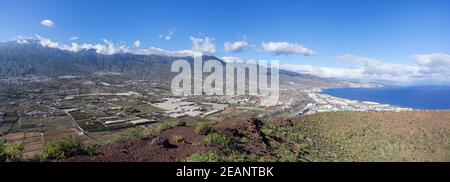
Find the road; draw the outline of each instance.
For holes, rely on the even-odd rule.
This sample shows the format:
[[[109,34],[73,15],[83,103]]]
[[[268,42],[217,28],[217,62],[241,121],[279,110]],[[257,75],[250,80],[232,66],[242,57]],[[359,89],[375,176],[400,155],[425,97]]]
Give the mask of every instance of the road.
[[[71,114],[64,110],[63,110],[65,114],[66,114],[70,117],[72,122],[77,129],[79,134],[81,135],[86,134],[88,133],[82,129],[75,120],[72,116]]]
[[[86,131],[78,125],[78,124],[72,116],[71,114],[64,110],[61,110],[68,116],[69,116],[71,121],[77,130],[77,133],[80,135],[84,135],[89,138],[97,142],[101,142],[100,141],[89,135],[87,131]],[[57,108],[45,105],[41,105],[43,106],[54,110],[59,110],[61,109],[57,109]]]

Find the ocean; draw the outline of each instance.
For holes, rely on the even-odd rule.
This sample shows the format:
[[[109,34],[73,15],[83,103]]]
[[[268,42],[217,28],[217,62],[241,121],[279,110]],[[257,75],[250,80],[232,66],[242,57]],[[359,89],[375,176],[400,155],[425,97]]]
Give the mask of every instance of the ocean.
[[[450,110],[450,86],[386,86],[388,87],[366,88],[352,88],[330,89],[323,90],[323,93],[333,96],[348,99],[362,101],[368,101],[391,105],[423,110]]]

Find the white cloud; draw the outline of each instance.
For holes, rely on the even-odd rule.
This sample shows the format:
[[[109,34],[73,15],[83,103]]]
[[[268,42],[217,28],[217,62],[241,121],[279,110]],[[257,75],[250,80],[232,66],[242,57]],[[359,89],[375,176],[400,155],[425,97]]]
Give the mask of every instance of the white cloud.
[[[159,37],[160,38],[167,40],[171,40],[173,36],[176,31],[176,29],[171,29],[164,35],[160,34]]]
[[[432,54],[416,55],[412,56],[412,58],[417,60],[418,64],[423,67],[423,68],[422,72],[425,73],[448,72],[446,73],[450,74],[450,55],[445,54],[441,53],[430,53]]]
[[[92,49],[96,50],[97,53],[101,54],[112,55],[110,54],[123,53],[128,52],[128,48],[125,45],[115,46],[113,42],[105,39],[103,39],[103,44],[92,44],[82,43],[84,44],[71,43],[71,45],[60,44],[47,38],[42,37],[38,35],[35,35],[37,39],[42,46],[47,47],[59,49],[73,52],[77,52],[83,50],[87,50]]]
[[[179,57],[189,56],[193,56],[193,51],[194,50],[199,51],[203,51],[203,54],[208,55],[213,55],[216,51],[215,46],[212,41],[209,37],[201,38],[197,38],[191,37],[192,43],[193,45],[193,50],[180,50],[178,51],[171,51],[155,47],[144,48],[140,49],[131,49],[125,45],[122,44],[118,45],[114,44],[112,41],[104,39],[103,38],[102,43],[92,44],[86,43],[80,44],[72,42],[70,45],[62,44],[59,43],[38,35],[35,35],[36,38],[42,46],[64,50],[74,52],[80,52],[78,51],[93,49],[98,53],[108,55],[120,53],[126,53],[142,55],[153,55],[151,54],[159,55]],[[135,48],[140,47],[140,42],[138,39],[133,45]],[[16,41],[22,42],[26,40],[17,38]]]
[[[281,64],[280,68],[297,72],[310,74],[327,78],[334,78],[367,82],[378,82],[390,84],[450,84],[450,55],[443,53],[432,53],[428,54],[420,54],[411,56],[416,61],[410,64],[399,64],[383,62],[379,60],[353,55],[343,55],[336,58],[340,61],[346,61],[355,64],[355,68],[318,67],[310,65],[288,64]],[[187,50],[171,51],[159,48],[152,47],[141,49],[130,49],[126,46],[122,44],[116,45],[111,41],[103,39],[102,43],[95,44],[83,43],[84,44],[72,43],[69,45],[59,43],[35,34],[35,37],[27,37],[17,36],[14,40],[20,44],[28,44],[36,41],[42,46],[75,52],[92,49],[98,53],[108,55],[120,53],[126,53],[142,55],[159,55],[179,57],[189,56],[193,56],[193,50]],[[211,53],[215,53],[215,46],[211,43],[211,39],[207,37],[203,38],[197,38],[191,37],[194,50],[207,50],[206,52]],[[233,60],[242,61],[242,59],[235,57],[221,57],[225,61],[231,61]]]
[[[325,78],[335,78],[348,79],[352,79],[361,78],[362,76],[362,69],[350,69],[342,68],[324,67],[320,67],[309,65],[286,64],[285,64],[281,64],[280,68],[284,69],[301,73],[309,74],[314,75]]]
[[[20,44],[28,44],[29,43],[28,40],[24,39],[17,39],[16,42]]]
[[[79,39],[79,37],[75,36],[71,37],[68,39],[71,41],[75,41]]]
[[[450,84],[450,55],[439,53],[430,53],[432,54],[416,55],[413,56],[416,62],[412,64],[402,64],[386,63],[378,60],[352,55],[347,55],[339,56],[338,60],[351,62],[356,64],[357,68],[343,68],[323,67],[319,67],[308,65],[285,64],[279,66],[283,69],[294,71],[302,73],[306,73],[327,78],[335,78],[359,81],[374,82],[378,82],[390,84]]]
[[[134,47],[137,48],[138,48],[142,45],[141,44],[140,40],[136,40],[134,43]]]
[[[73,42],[69,45],[65,44],[61,44],[48,38],[42,37],[38,35],[33,36],[35,37],[26,37],[18,36],[12,40],[17,41],[15,42],[22,44],[30,43],[29,40],[36,41],[41,45],[47,47],[59,49],[67,51],[76,52],[92,49],[98,53],[108,55],[120,53],[126,53],[144,55],[152,55],[150,54],[169,56],[178,57],[193,56],[193,50],[198,51],[203,51],[203,55],[213,55],[216,51],[215,46],[212,42],[212,39],[208,37],[202,38],[197,38],[191,37],[192,44],[193,46],[191,50],[180,50],[172,51],[159,48],[155,47],[144,48],[138,49],[131,49],[134,48],[141,48],[141,42],[137,40],[129,47],[123,44],[114,44],[114,42],[106,39],[103,39],[101,43],[94,44],[86,43],[77,43]]]
[[[211,42],[213,41],[212,39],[208,37],[202,38],[191,37],[190,39],[191,39],[193,46],[193,50],[202,52],[203,54],[208,55],[213,55],[216,53],[216,49],[214,44]]]
[[[54,22],[53,21],[48,19],[45,19],[41,21],[41,25],[48,27],[52,27],[50,28],[54,27]]]
[[[134,50],[129,52],[129,53],[141,55],[156,55],[169,56],[178,57],[193,56],[193,54],[192,50],[188,50],[172,51],[167,50],[155,47],[148,47],[150,48]]]
[[[42,37],[38,35],[35,35],[40,42],[39,42],[42,46],[46,47],[55,48],[60,48],[59,43],[52,41],[50,39]]]
[[[301,45],[287,42],[273,42],[271,41],[268,43],[263,42],[262,44],[263,50],[267,52],[271,52],[275,54],[276,55],[284,55],[295,54],[307,56],[314,54],[316,53],[312,50],[305,47]]]
[[[28,37],[24,37],[19,35],[17,36],[14,38],[13,37],[13,41],[15,41],[20,44],[27,44],[31,43],[27,40],[31,39]]]
[[[124,53],[128,52],[128,48],[124,45],[119,45],[121,46],[116,47],[113,42],[106,39],[103,39],[103,41],[106,46],[102,46],[98,48],[97,47],[97,52],[101,52],[99,53],[110,55],[118,53]]]
[[[356,56],[354,55],[344,55],[338,57],[338,60],[347,61],[352,62],[358,64],[362,69],[363,67],[363,73],[366,75],[373,75],[377,76],[388,75],[396,77],[403,77],[407,76],[407,77],[419,74],[419,69],[418,67],[414,65],[396,64],[388,63],[384,63],[380,61],[368,58]]]
[[[225,42],[224,44],[224,48],[225,52],[239,52],[243,51],[247,46],[248,48],[248,44],[247,41],[243,40],[239,40],[241,41],[231,42]]]
[[[67,51],[76,52],[93,49],[100,54],[110,55],[120,53],[127,53],[141,55],[150,55],[154,54],[155,55],[172,56],[176,57],[193,56],[193,50],[188,50],[172,51],[161,49],[162,48],[151,47],[143,49],[130,49],[124,45],[115,45],[112,41],[104,39],[103,38],[102,43],[94,44],[85,43],[81,44],[76,43],[72,43],[69,45],[62,44],[40,36],[35,34],[35,38],[42,46],[47,47],[54,48]],[[19,43],[25,43],[25,41],[32,39],[30,38],[23,38],[19,36],[15,39]]]

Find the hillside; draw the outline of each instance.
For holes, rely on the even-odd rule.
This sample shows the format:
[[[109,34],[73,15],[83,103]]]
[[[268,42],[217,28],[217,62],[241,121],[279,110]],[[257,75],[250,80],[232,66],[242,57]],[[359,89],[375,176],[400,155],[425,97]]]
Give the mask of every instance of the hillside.
[[[278,118],[267,121],[248,118],[250,116],[241,116],[215,123],[211,123],[211,128],[205,133],[201,133],[198,128],[205,128],[203,124],[189,123],[191,124],[167,127],[159,133],[143,134],[137,139],[126,139],[117,143],[109,144],[99,147],[99,155],[89,156],[78,156],[66,159],[70,161],[262,161],[305,161],[444,161],[450,161],[449,139],[450,135],[450,112],[439,112],[416,111],[412,112],[338,112],[322,113],[291,119]]]
[[[299,155],[310,161],[426,161],[450,161],[450,112],[446,111],[414,111],[410,112],[333,112],[321,113],[295,119],[290,122],[282,124],[276,122],[272,122],[267,127],[269,135],[280,138],[290,143],[294,152],[299,149],[304,149],[305,155]]]

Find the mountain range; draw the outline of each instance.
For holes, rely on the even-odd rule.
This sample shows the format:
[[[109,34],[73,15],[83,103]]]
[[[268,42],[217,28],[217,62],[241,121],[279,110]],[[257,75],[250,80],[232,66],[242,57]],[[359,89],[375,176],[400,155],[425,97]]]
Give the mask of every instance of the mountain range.
[[[12,41],[0,43],[0,78],[31,75],[53,77],[69,75],[73,75],[77,76],[81,75],[92,74],[98,72],[115,72],[130,75],[134,75],[151,80],[169,80],[177,73],[171,73],[170,70],[172,62],[179,59],[183,59],[193,63],[193,57],[178,57],[162,55],[141,55],[129,53],[118,53],[109,55],[97,53],[95,49],[83,50],[76,52],[43,46],[38,40],[27,40],[25,44],[17,41]],[[280,70],[280,85],[295,85],[298,87],[343,87],[348,86],[350,82],[334,79],[322,78],[312,75],[293,72],[292,71]],[[213,56],[204,56],[202,60],[209,60],[211,59],[218,60],[224,63],[221,59]]]

